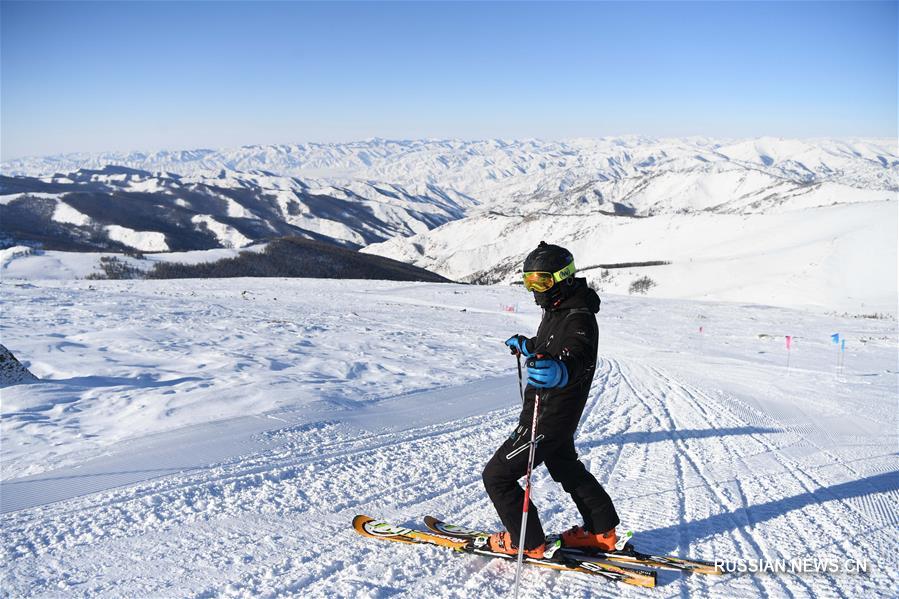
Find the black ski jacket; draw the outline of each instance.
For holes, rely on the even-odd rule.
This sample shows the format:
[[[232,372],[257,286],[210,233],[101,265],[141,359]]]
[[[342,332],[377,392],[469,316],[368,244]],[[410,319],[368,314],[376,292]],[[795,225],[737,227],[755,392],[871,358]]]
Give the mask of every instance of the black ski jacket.
[[[531,426],[535,394],[540,392],[540,411],[538,425],[538,434],[544,434],[547,442],[573,437],[586,403],[595,370],[598,348],[599,332],[595,314],[599,311],[601,302],[596,292],[587,285],[586,279],[576,278],[574,291],[555,308],[545,310],[536,336],[528,339],[527,346],[531,353],[542,354],[561,360],[568,370],[568,384],[560,388],[538,389],[528,384],[525,393],[525,400],[519,424],[527,429]]]

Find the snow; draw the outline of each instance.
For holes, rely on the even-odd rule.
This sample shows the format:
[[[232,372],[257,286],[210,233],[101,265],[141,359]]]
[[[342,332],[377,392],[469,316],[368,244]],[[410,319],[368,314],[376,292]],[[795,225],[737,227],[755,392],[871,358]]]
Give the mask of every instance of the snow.
[[[230,198],[226,198],[227,210],[227,216],[234,218],[253,218],[253,213],[241,205]]]
[[[38,175],[82,168],[101,168],[112,163],[153,172],[168,171],[188,175],[227,171],[262,171],[284,175],[316,178],[332,182],[381,181],[402,185],[434,184],[485,202],[514,195],[531,194],[542,189],[560,189],[559,184],[632,176],[642,173],[712,167],[726,162],[763,171],[770,176],[799,180],[838,181],[860,188],[896,189],[896,173],[899,157],[895,139],[783,139],[767,138],[734,140],[701,138],[654,138],[626,136],[562,141],[527,140],[461,140],[449,139],[393,140],[376,139],[350,142],[258,146],[183,152],[77,154],[42,158],[28,158],[0,163],[0,171],[9,175]]]
[[[14,246],[0,250],[0,269],[5,270],[12,261],[18,258],[26,257],[32,254],[34,250],[28,246]]]
[[[3,342],[42,382],[2,389],[2,589],[11,596],[180,596],[429,597],[508,596],[515,565],[358,537],[349,526],[359,512],[414,526],[428,513],[462,524],[495,529],[499,523],[481,485],[480,469],[513,426],[519,400],[514,362],[501,342],[512,333],[533,333],[540,315],[521,288],[328,280],[8,281],[4,275],[0,290],[4,307]],[[687,576],[663,571],[655,595],[700,597],[890,597],[899,583],[894,561],[899,545],[899,459],[896,454],[897,333],[895,320],[857,318],[755,304],[666,300],[603,294],[601,358],[576,444],[583,461],[608,489],[639,548],[709,559],[850,556],[871,561],[869,574]],[[585,577],[530,568],[523,575],[524,596],[643,597],[647,591]],[[534,496],[547,529],[558,530],[576,522],[573,504],[542,467],[535,471]],[[836,331],[846,339],[845,369],[836,373]],[[788,368],[784,334],[795,337]]]
[[[872,562],[868,575],[756,575],[709,578],[662,572],[658,592],[666,596],[890,597],[899,583],[899,458],[897,454],[897,152],[895,140],[663,139],[627,137],[562,141],[385,140],[26,159],[0,165],[5,174],[39,174],[114,164],[183,174],[179,184],[260,193],[287,222],[354,243],[394,237],[364,250],[408,261],[458,280],[490,279],[504,284],[481,286],[300,279],[82,281],[109,255],[146,270],[158,261],[201,262],[235,255],[250,240],[212,215],[196,215],[230,249],[131,256],[40,251],[20,245],[0,251],[1,341],[42,381],[2,388],[0,428],[0,595],[48,597],[127,596],[506,597],[515,571],[511,564],[364,539],[349,530],[353,515],[364,513],[412,526],[429,513],[459,524],[494,529],[500,525],[481,485],[480,469],[515,424],[518,398],[516,367],[501,341],[514,333],[533,334],[540,314],[515,282],[521,259],[542,238],[571,248],[580,268],[618,262],[668,260],[656,267],[582,271],[603,295],[601,357],[576,446],[586,465],[609,490],[640,549],[709,559],[851,557]],[[527,569],[525,596],[636,597],[647,593],[593,578]],[[548,531],[577,523],[571,499],[538,467],[533,492]],[[120,190],[173,194],[174,177],[95,173],[94,180]],[[110,225],[109,236],[143,251],[167,251],[164,234]],[[57,200],[54,220],[84,226],[86,218],[52,194],[36,194]],[[249,218],[254,211],[218,192],[223,217]],[[632,281],[647,274],[656,284],[646,297],[624,295]],[[845,368],[838,370],[834,332],[846,339]],[[347,207],[373,219],[350,223]],[[623,205],[640,218],[611,216]]]
[[[541,239],[567,247],[574,253],[579,269],[595,265],[649,261],[670,261],[670,265],[647,268],[610,270],[611,280],[601,282],[599,268],[583,273],[606,291],[626,294],[632,281],[646,275],[658,283],[649,293],[658,297],[746,302],[853,312],[897,312],[897,200],[855,203],[760,214],[720,214],[716,213],[662,214],[648,218],[614,217],[599,213],[503,214],[493,211],[475,214],[420,235],[367,246],[363,251],[409,262],[455,280],[472,280],[482,273],[499,274],[498,281],[518,282],[521,260]]]
[[[0,278],[5,281],[18,279],[25,280],[50,279],[82,279],[92,274],[100,273],[100,257],[115,255],[109,254],[50,251],[37,250],[18,246],[4,250],[0,250]]]
[[[169,249],[163,233],[150,231],[138,231],[125,227],[117,225],[107,225],[105,229],[109,238],[141,251],[166,251]]]
[[[139,178],[135,179],[128,175],[123,175],[119,177],[120,181],[128,183],[128,189],[138,192],[145,193],[163,193],[167,191],[166,187],[162,184],[162,180],[155,177],[147,177],[143,179]],[[115,176],[104,175],[97,178],[98,181],[115,180]]]
[[[186,264],[195,264],[220,260],[237,256],[240,252],[249,251],[260,252],[264,250],[267,244],[258,244],[237,249],[225,248],[184,252],[169,252],[145,255],[142,259],[120,254],[110,253],[72,252],[37,250],[23,246],[0,250],[0,277],[4,280],[54,280],[83,279],[91,275],[102,274],[101,258],[113,257],[137,269],[146,271],[151,269],[157,262],[174,262]]]
[[[52,220],[62,223],[73,224],[79,226],[85,226],[91,224],[91,219],[86,215],[78,211],[69,205],[62,201],[59,201],[53,213]]]
[[[216,213],[195,215],[194,222],[221,222],[222,217],[261,219],[273,219],[272,208],[278,214],[274,218],[312,232],[360,246],[375,240],[383,240],[393,236],[424,232],[430,227],[463,216],[465,208],[477,203],[457,192],[430,185],[416,184],[407,186],[371,181],[349,181],[337,186],[267,173],[223,170],[212,172],[197,173],[176,180],[160,180],[160,188],[170,185],[169,194],[185,189],[211,196],[224,204]],[[223,241],[234,247],[246,242],[233,238],[237,231],[224,231],[223,226],[213,223],[212,227]],[[252,198],[240,203],[229,197],[227,190],[239,190]],[[174,204],[190,208],[192,204],[181,198],[174,198]],[[346,201],[338,203],[331,198]]]
[[[191,218],[191,222],[199,226],[203,226],[210,231],[213,232],[223,247],[228,248],[240,248],[253,243],[253,240],[243,235],[237,230],[229,225],[222,223],[207,215],[196,215]]]
[[[283,222],[357,246],[387,241],[367,250],[400,259],[410,258],[451,278],[472,280],[523,250],[510,240],[483,233],[483,227],[501,215],[538,225],[540,236],[575,237],[572,223],[589,230],[608,229],[610,213],[654,218],[656,226],[679,225],[686,216],[758,214],[775,228],[781,220],[800,218],[813,228],[821,207],[896,202],[899,155],[893,140],[775,139],[726,140],[620,137],[563,141],[372,140],[339,144],[310,144],[246,147],[233,150],[84,155],[16,161],[2,165],[5,172],[14,174],[90,166],[99,167],[113,163],[147,170],[120,175],[121,167],[92,174],[93,180],[112,190],[164,192],[165,200],[185,205],[178,192],[201,192],[219,201],[196,202],[197,219],[208,222],[225,245],[242,246],[250,230],[242,226],[240,233],[226,227],[229,217],[258,220],[255,231],[278,228]],[[483,241],[476,260],[447,240],[470,237],[460,226],[476,230]],[[163,246],[160,232],[155,239],[135,240],[135,233],[119,236],[145,251]],[[724,218],[712,227],[713,237],[742,234],[729,228],[736,220]],[[345,174],[303,181],[295,175],[330,168]],[[800,276],[809,263],[789,264],[791,276]],[[680,292],[659,288],[655,292],[670,297],[686,297]],[[628,237],[622,247],[631,249],[645,240]],[[587,256],[603,264],[609,261],[595,249]],[[791,303],[776,296],[772,300],[752,296],[753,301]],[[556,220],[567,221],[567,228],[557,231]],[[176,170],[184,173],[181,177],[158,174]],[[640,234],[641,227],[621,226],[625,230]],[[718,258],[695,253],[688,259]],[[516,222],[509,220],[504,233],[509,233]],[[117,225],[131,226],[126,218]],[[723,298],[706,294],[695,297]]]
[[[204,250],[198,250],[183,252],[170,252],[148,255],[144,258],[152,263],[157,262],[174,262],[186,264],[197,264],[207,262],[212,262],[227,258],[234,257],[243,252],[261,252],[266,248],[267,244],[263,243],[250,246],[242,247],[238,249],[228,248]]]

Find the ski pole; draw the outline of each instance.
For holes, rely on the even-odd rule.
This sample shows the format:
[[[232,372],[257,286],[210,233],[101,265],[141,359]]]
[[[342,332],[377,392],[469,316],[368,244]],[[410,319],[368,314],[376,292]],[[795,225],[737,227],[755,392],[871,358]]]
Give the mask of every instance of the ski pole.
[[[528,462],[526,473],[522,520],[517,559],[517,564],[514,589],[514,595],[516,599],[518,597],[521,569],[523,562],[525,533],[528,517],[532,467],[535,459],[536,437],[536,431],[540,398],[539,392],[535,392],[535,399],[532,420],[530,446]]]

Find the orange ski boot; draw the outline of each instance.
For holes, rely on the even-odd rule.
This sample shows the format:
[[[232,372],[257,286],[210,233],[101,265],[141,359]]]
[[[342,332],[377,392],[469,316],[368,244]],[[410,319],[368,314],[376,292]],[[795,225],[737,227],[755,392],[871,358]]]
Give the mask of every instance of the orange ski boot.
[[[506,531],[491,534],[487,539],[486,548],[493,552],[514,555],[518,554],[518,548],[513,545],[511,535]],[[524,550],[524,555],[533,559],[545,559],[546,542],[535,548]]]
[[[563,547],[568,547],[607,552],[616,551],[617,536],[615,528],[603,533],[592,533],[580,526],[575,526],[561,534],[562,542]]]

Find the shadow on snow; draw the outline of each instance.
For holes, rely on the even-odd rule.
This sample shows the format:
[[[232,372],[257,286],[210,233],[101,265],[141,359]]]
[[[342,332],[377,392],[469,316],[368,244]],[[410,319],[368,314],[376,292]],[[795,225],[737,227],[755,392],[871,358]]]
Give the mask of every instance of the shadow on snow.
[[[735,427],[711,429],[696,429],[649,431],[639,431],[623,433],[591,442],[584,443],[584,446],[616,445],[633,443],[638,444],[676,440],[711,438],[715,438],[727,436],[777,433],[784,432],[779,429],[745,426],[741,427]]]
[[[832,501],[843,501],[872,494],[883,493],[899,490],[899,472],[893,471],[856,480],[825,487],[790,497],[772,500],[765,503],[740,508],[734,511],[721,513],[699,520],[640,532],[640,550],[664,553],[670,553],[678,549],[679,539],[685,539],[689,542],[749,526],[753,526],[793,511],[800,510],[810,506]],[[733,556],[717,556],[724,558]]]

